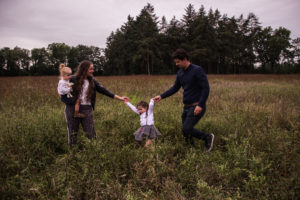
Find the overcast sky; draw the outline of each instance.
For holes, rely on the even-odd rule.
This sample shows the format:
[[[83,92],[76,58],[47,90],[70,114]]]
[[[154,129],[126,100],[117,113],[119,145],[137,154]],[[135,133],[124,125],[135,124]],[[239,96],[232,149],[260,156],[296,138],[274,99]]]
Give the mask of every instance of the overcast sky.
[[[207,12],[211,8],[214,10],[218,9],[222,14],[226,14],[230,17],[244,15],[244,19],[251,12],[257,16],[263,27],[270,26],[274,29],[281,26],[290,30],[292,38],[300,37],[300,0],[0,0],[0,48],[7,47],[13,48],[17,46],[28,49],[45,47],[54,42],[65,43],[71,46],[77,46],[78,44],[98,46],[104,48],[106,45],[106,40],[110,33],[123,25],[127,20],[128,15],[135,17],[140,14],[141,9],[149,3],[154,6],[154,12],[159,19],[164,15],[169,23],[174,15],[179,21],[185,13],[185,9],[189,3],[193,5],[197,12],[203,4]]]

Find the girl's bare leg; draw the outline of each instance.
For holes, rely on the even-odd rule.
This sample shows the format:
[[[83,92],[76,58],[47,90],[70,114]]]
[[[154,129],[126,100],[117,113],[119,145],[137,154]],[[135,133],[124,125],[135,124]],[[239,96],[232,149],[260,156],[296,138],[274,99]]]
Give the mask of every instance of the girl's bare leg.
[[[147,139],[144,147],[147,148],[149,148],[152,144],[152,140],[148,139]]]

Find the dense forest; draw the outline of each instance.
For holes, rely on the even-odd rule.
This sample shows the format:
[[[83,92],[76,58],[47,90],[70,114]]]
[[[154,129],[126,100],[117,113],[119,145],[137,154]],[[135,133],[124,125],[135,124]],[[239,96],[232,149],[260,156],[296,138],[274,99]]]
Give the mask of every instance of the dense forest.
[[[172,63],[171,55],[174,50],[180,47],[185,49],[189,52],[191,61],[203,67],[208,74],[274,73],[300,73],[300,37],[294,39],[290,38],[291,31],[283,27],[276,29],[261,26],[258,17],[250,12],[248,16],[230,17],[225,14],[221,14],[219,10],[205,10],[203,4],[198,10],[190,3],[186,8],[182,19],[178,20],[174,17],[168,22],[164,16],[160,19],[155,15],[154,8],[151,4],[147,4],[136,17],[128,16],[127,21],[123,25],[108,36],[105,49],[93,46],[79,45],[75,47],[62,43],[50,43],[47,48],[35,48],[31,50],[16,47],[12,49],[5,47],[0,50],[0,76],[29,75],[58,75],[58,63],[65,63],[74,70],[80,61],[86,59],[94,62],[95,75],[122,75],[145,74],[174,74],[178,68]]]

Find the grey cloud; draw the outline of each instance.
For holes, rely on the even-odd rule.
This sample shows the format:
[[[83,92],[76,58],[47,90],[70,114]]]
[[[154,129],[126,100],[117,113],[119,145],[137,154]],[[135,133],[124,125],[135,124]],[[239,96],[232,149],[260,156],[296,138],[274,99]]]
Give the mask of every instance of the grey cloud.
[[[243,13],[245,17],[252,11],[256,15],[263,26],[271,26],[275,28],[282,26],[287,28],[292,31],[292,37],[300,36],[299,12],[300,4],[298,0],[288,0],[284,1],[278,0],[253,0],[249,1],[233,0],[229,0],[225,1],[221,0],[163,0],[165,1],[157,0],[100,0],[91,0],[87,1],[73,0],[0,0],[0,48],[7,46],[11,47],[18,46],[30,49],[34,47],[44,47],[53,42],[64,42],[69,45],[75,46],[79,44],[90,45],[105,47],[106,39],[112,31],[114,31],[126,22],[128,14],[135,18],[148,2],[154,6],[156,15],[160,18],[164,15],[169,22],[173,16],[180,20],[185,13],[185,9],[190,2],[198,12],[200,6],[203,4],[206,10],[212,8],[213,10],[218,9],[223,14],[228,14],[228,16],[238,16]]]

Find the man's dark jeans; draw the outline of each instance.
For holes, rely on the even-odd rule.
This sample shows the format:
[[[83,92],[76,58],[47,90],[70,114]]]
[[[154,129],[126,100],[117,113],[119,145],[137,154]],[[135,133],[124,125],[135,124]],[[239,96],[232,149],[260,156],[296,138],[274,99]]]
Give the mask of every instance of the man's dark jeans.
[[[194,110],[196,106],[192,106],[188,107],[184,107],[182,115],[182,128],[183,134],[188,145],[189,144],[194,144],[193,139],[193,137],[204,140],[204,142],[209,134],[206,133],[198,130],[193,127],[197,124],[197,123],[202,117],[205,113],[206,109],[205,106],[202,111],[199,115],[195,116],[194,114]]]

